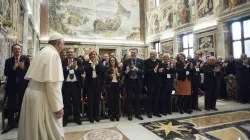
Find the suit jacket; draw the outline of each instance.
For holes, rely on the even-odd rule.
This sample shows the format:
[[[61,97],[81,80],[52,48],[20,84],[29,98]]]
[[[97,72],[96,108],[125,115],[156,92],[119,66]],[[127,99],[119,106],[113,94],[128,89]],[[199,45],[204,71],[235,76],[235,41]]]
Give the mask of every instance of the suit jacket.
[[[145,71],[145,78],[146,86],[155,85],[155,84],[161,86],[162,82],[161,76],[158,70],[162,67],[162,63],[161,61],[157,59],[154,62],[152,59],[148,59],[144,61]],[[157,73],[154,72],[154,68],[158,65],[157,64],[159,65],[157,71]]]
[[[22,55],[19,59],[19,62],[24,62],[25,67],[22,69],[18,66],[15,71],[13,68],[15,63],[15,58],[13,57],[6,59],[5,63],[4,74],[7,78],[6,89],[7,92],[11,94],[11,91],[16,90],[14,89],[19,88],[19,90],[25,91],[25,88],[26,90],[28,84],[28,80],[25,80],[24,78],[29,67],[30,63],[29,58],[27,56]]]
[[[209,88],[216,87],[216,86],[217,80],[216,82],[218,75],[219,77],[219,72],[216,72],[216,73],[213,71],[215,67],[216,66],[209,65],[208,63],[206,64],[202,67],[202,71],[204,74],[204,82],[203,84],[205,88]]]
[[[197,60],[193,58],[192,60],[191,58],[191,61],[194,67],[192,77],[192,84],[196,84],[198,88],[199,86],[200,88],[201,80],[201,75],[200,77],[201,70],[200,65],[198,66],[199,70],[200,71],[196,71],[196,68],[195,68],[198,64],[199,62],[201,65],[202,61],[201,60]]]
[[[90,61],[86,62],[85,62],[84,66],[84,70],[86,74],[86,75],[84,83],[84,88],[98,88],[100,90],[104,80],[104,72],[102,68],[103,68],[100,63],[96,65],[95,69],[97,77],[95,78],[96,79],[92,78],[92,72],[94,71],[91,65]],[[94,82],[97,80],[97,83]]]
[[[178,62],[176,64],[176,71],[178,75],[177,80],[185,81],[187,77],[189,79],[187,80],[192,80],[192,76],[193,76],[194,69],[191,69],[189,64],[187,68],[188,69],[184,69],[184,67],[185,67],[182,63]],[[186,71],[189,71],[189,75],[186,75]]]
[[[77,81],[78,85],[80,89],[83,87],[83,81],[81,75],[83,74],[84,70],[83,66],[82,65],[81,61],[76,58],[73,58],[73,61],[77,61],[78,66],[76,70],[75,68],[74,71]],[[63,70],[64,76],[64,82],[62,83],[65,83],[69,75],[69,69],[67,68],[68,66],[69,59],[66,59],[62,61]]]
[[[162,77],[162,87],[163,87],[169,91],[172,91],[173,87],[174,88],[173,84],[175,77],[176,73],[175,68],[170,68],[168,71],[168,64],[165,64],[163,63],[161,68],[163,68],[163,71],[164,72],[160,73]],[[167,75],[170,74],[171,78],[168,78]]]
[[[143,88],[143,84],[144,68],[144,63],[142,59],[136,58],[136,66],[138,69],[139,70],[135,73],[137,73],[137,77],[138,83],[140,87],[138,88],[142,89]],[[130,79],[129,74],[130,76],[131,70],[130,72],[126,74],[125,71],[126,71],[126,67],[129,66],[129,68],[132,64],[132,62],[131,58],[126,60],[123,62],[122,73],[123,77],[124,75],[124,85],[123,83],[124,88],[128,88],[126,87],[130,86],[129,79]]]

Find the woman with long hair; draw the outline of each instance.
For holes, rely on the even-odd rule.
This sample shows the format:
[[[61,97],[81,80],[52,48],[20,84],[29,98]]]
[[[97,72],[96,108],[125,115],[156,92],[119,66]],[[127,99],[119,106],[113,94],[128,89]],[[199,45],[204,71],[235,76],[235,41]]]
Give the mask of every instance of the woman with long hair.
[[[182,115],[183,113],[184,112],[190,114],[192,113],[191,106],[191,97],[190,99],[191,91],[191,79],[193,72],[193,65],[191,61],[189,60],[185,61],[186,56],[182,53],[181,53],[177,55],[176,71],[178,75],[177,80],[177,92],[178,96],[179,110]]]
[[[109,61],[109,65],[108,70],[105,77],[106,77],[105,79],[108,95],[108,99],[109,99],[108,103],[109,107],[109,112],[112,113],[108,115],[110,115],[110,120],[113,121],[114,121],[115,118],[117,122],[118,120],[119,122],[120,113],[119,106],[120,88],[120,82],[119,84],[120,78],[120,74],[117,59],[114,57],[110,57]]]

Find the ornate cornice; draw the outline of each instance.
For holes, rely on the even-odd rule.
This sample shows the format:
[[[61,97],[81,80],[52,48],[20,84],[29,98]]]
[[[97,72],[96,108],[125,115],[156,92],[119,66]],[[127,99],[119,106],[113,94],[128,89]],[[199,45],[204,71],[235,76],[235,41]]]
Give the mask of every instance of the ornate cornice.
[[[237,6],[231,9],[227,9],[223,11],[223,12],[219,14],[218,21],[221,22],[226,22],[230,21],[234,19],[240,18],[245,16],[249,16],[250,10],[250,4],[248,1],[248,3]]]

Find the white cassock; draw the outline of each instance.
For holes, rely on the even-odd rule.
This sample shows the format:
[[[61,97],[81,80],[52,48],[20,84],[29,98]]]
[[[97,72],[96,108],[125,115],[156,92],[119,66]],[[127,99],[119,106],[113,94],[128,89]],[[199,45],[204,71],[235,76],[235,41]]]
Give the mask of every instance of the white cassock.
[[[22,104],[18,132],[18,140],[64,140],[64,132],[62,124],[62,118],[58,119],[55,112],[57,112],[63,108],[63,103],[61,89],[63,80],[64,80],[61,61],[58,51],[52,46],[50,45],[44,48],[36,54],[26,74],[25,79],[30,80],[27,88],[25,92]]]

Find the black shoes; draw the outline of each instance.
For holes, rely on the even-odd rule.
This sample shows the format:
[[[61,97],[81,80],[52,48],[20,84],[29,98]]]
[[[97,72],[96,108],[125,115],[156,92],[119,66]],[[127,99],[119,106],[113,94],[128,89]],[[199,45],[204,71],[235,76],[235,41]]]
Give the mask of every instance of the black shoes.
[[[144,118],[139,115],[135,115],[136,118],[140,120],[144,120],[142,119]]]
[[[152,113],[148,113],[147,116],[148,118],[152,118]]]
[[[90,119],[90,121],[89,119],[90,123],[94,123],[94,119]]]
[[[182,114],[185,112],[182,110],[179,111],[181,115]]]
[[[100,122],[100,117],[97,117],[95,118],[96,122]]]
[[[79,125],[82,125],[82,121],[79,119],[74,121],[76,122],[75,123]]]
[[[1,133],[2,134],[4,134],[15,128],[15,126],[13,124],[11,125],[8,124]]]
[[[193,107],[193,110],[202,111],[199,107],[195,107],[194,109]]]
[[[66,127],[67,126],[67,122],[63,122],[63,127]]]
[[[157,117],[163,117],[159,114],[161,113],[154,113],[153,115]]]
[[[120,115],[112,115],[111,114],[110,119],[112,122],[116,120],[117,121],[121,120],[120,119]]]
[[[167,113],[161,113],[162,115],[167,116]]]
[[[111,121],[114,122],[114,115],[111,115],[110,118]]]
[[[218,111],[218,109],[216,108],[212,108],[212,110]]]
[[[128,117],[129,122],[130,121],[132,121],[132,116],[130,114]]]
[[[117,122],[118,121],[120,120],[120,115],[116,115],[115,117]]]

